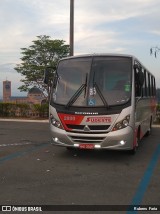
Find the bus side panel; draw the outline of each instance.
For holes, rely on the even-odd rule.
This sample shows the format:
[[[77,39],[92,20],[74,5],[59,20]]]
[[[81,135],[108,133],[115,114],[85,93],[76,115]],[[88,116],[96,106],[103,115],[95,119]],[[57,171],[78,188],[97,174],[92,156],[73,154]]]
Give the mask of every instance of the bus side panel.
[[[151,124],[154,120],[155,118],[156,102],[154,102],[154,98],[141,98],[138,102],[137,100],[136,109],[136,128],[137,132],[139,127],[140,128],[140,132],[139,135],[140,139],[145,135],[150,128]]]

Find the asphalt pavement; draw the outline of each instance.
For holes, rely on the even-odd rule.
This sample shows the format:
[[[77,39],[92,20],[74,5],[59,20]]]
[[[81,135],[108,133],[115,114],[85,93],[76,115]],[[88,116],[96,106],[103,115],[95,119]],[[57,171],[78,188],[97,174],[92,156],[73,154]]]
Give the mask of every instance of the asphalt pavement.
[[[53,210],[43,213],[86,213],[125,213],[129,214],[130,212],[124,210],[130,205],[147,206],[155,206],[160,205],[160,142],[160,126],[156,124],[153,128],[152,135],[143,139],[135,156],[126,152],[106,151],[80,150],[82,151],[68,151],[64,148],[52,146],[50,143],[50,138],[49,125],[47,121],[38,122],[34,121],[29,122],[25,121],[8,121],[0,121],[0,204],[9,206],[11,205],[30,206],[35,205],[39,206],[46,205],[50,205]],[[69,212],[61,211],[54,211],[55,205],[59,205],[59,209],[63,207],[67,209],[71,209]],[[132,213],[145,213],[136,210]],[[149,211],[146,213],[159,213],[155,211]],[[72,209],[76,206],[74,212]],[[76,205],[83,205],[79,207]],[[86,209],[86,212],[82,212]],[[106,209],[112,209],[109,211]],[[121,209],[118,211],[115,209]],[[75,210],[80,209],[81,211]]]

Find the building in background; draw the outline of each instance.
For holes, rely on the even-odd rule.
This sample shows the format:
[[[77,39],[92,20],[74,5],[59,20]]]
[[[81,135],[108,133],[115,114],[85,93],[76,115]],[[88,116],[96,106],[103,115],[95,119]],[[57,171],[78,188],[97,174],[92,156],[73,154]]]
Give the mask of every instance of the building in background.
[[[41,104],[45,102],[45,98],[41,90],[36,87],[31,88],[28,93],[26,97],[22,96],[24,97],[18,96],[12,96],[11,83],[11,81],[5,80],[7,81],[3,81],[3,102],[6,103],[19,103],[36,104]]]
[[[5,80],[7,81],[3,81],[3,102],[9,102],[11,95],[11,81]]]

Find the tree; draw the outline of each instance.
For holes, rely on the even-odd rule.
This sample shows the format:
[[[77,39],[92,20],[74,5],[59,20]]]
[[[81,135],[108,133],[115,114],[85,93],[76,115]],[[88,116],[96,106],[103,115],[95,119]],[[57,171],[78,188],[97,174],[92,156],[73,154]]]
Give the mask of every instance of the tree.
[[[69,45],[65,45],[65,41],[61,40],[52,40],[51,41],[50,36],[43,35],[41,36],[37,36],[38,39],[33,41],[32,40],[33,44],[27,48],[21,48],[22,52],[20,53],[23,55],[21,59],[22,63],[21,64],[17,64],[15,68],[14,69],[23,76],[26,77],[20,81],[24,84],[18,88],[21,91],[28,91],[30,88],[35,86],[41,90],[46,98],[50,99],[51,90],[51,86],[53,82],[56,69],[58,61],[62,58],[68,56],[69,56]],[[43,83],[44,73],[44,69],[45,71],[46,67],[52,67],[51,72],[51,77],[49,82],[47,86]]]
[[[150,55],[153,55],[153,53],[156,59],[157,57],[157,55],[160,50],[160,48],[158,46],[150,48]]]

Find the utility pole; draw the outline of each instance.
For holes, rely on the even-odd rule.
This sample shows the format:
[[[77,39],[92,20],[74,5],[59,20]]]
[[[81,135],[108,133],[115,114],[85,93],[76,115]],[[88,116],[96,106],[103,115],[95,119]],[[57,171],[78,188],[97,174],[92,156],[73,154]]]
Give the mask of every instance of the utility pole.
[[[70,0],[70,56],[73,56],[74,54],[74,0]]]

